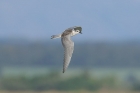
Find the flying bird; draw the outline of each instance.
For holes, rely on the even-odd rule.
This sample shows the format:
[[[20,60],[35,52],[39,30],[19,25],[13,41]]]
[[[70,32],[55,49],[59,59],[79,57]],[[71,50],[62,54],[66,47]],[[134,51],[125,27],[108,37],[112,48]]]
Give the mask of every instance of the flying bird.
[[[63,74],[65,72],[68,67],[71,60],[72,55],[73,53],[74,47],[74,43],[71,39],[71,36],[73,36],[80,33],[81,34],[82,34],[81,30],[82,32],[82,27],[78,26],[73,26],[75,27],[71,27],[65,30],[62,34],[57,35],[53,35],[52,34],[51,39],[60,38],[61,38],[61,41],[64,48],[64,55],[63,70]]]

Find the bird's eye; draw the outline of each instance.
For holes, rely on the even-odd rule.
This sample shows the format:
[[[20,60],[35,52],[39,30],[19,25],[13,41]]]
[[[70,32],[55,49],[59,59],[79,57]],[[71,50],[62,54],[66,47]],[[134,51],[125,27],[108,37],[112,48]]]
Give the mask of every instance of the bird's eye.
[[[76,30],[76,32],[79,32],[79,30]]]

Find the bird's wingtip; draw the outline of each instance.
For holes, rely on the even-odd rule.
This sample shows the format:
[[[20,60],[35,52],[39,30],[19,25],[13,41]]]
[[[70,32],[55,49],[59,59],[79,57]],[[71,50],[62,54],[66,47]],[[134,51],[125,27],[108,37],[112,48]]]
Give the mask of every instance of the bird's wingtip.
[[[63,74],[65,72],[63,69]]]

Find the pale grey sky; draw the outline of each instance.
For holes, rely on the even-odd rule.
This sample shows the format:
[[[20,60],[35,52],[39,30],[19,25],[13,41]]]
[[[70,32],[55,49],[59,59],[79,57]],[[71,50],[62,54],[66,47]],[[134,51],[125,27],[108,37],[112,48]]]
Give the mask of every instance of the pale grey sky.
[[[50,36],[54,34],[58,34],[60,33],[67,28],[73,26],[82,26],[83,30],[83,34],[78,36],[74,37],[74,39],[79,40],[91,40],[95,41],[110,40],[131,40],[135,39],[140,40],[140,0],[68,0],[70,1],[62,0],[0,0],[0,38],[18,38],[34,40],[39,40],[43,39],[45,40],[50,39]]]

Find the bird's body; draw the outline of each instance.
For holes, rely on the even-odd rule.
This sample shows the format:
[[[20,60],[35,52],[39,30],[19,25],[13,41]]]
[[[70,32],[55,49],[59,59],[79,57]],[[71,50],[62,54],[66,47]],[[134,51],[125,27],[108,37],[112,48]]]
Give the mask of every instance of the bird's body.
[[[57,38],[61,38],[61,41],[64,48],[64,55],[63,70],[63,74],[65,72],[69,64],[70,63],[74,48],[74,43],[71,39],[71,36],[73,36],[79,33],[81,33],[82,29],[82,28],[78,26],[74,26],[74,27],[69,28],[65,30],[62,34],[56,35],[51,36],[51,39]]]

